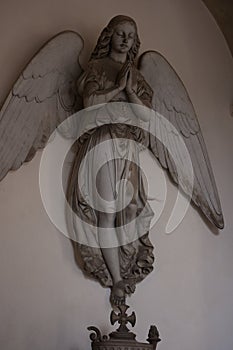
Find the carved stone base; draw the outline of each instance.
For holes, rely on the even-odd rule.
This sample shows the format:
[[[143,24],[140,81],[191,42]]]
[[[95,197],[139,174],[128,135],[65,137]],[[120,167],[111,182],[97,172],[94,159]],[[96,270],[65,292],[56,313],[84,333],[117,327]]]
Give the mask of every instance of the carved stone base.
[[[90,334],[90,338],[92,341],[92,350],[156,350],[157,344],[160,340],[158,331],[156,326],[151,326],[149,332],[147,341],[149,343],[142,343],[137,341],[134,333],[130,332],[126,325],[127,323],[131,323],[132,326],[134,326],[136,321],[136,317],[134,312],[129,316],[125,313],[128,308],[127,304],[118,307],[120,311],[117,315],[114,311],[111,312],[110,319],[112,326],[116,321],[120,324],[119,328],[115,331],[109,334],[109,336],[104,335],[102,336],[98,328],[91,326],[87,329],[95,332]]]

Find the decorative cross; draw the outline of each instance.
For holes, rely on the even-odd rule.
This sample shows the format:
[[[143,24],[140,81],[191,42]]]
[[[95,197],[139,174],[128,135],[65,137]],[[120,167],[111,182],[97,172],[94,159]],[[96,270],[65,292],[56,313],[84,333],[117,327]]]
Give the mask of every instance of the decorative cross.
[[[128,324],[126,323],[131,323],[132,327],[133,325],[133,328],[136,322],[136,316],[134,312],[129,316],[127,315],[126,310],[130,307],[126,305],[120,305],[118,307],[120,311],[118,314],[113,311],[111,312],[110,319],[112,325],[114,325],[116,321],[117,322],[121,325],[120,326],[117,330],[117,332],[125,333],[129,332],[129,330],[126,325]]]

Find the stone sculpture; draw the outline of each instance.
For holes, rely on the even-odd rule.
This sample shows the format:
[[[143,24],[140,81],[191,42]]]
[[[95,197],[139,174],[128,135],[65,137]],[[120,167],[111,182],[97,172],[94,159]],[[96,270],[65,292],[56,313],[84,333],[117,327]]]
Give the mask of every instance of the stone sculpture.
[[[148,231],[153,214],[148,202],[140,169],[137,165],[139,160],[140,143],[148,148],[170,174],[171,179],[186,193],[192,197],[192,201],[204,213],[208,220],[219,228],[223,228],[223,216],[213,174],[199,124],[193,107],[185,87],[173,69],[162,55],[154,51],[144,53],[139,59],[138,69],[136,63],[140,44],[136,23],[132,18],[120,15],[113,18],[101,33],[86,70],[83,71],[78,61],[83,45],[83,40],[77,33],[69,31],[60,33],[49,41],[34,57],[23,71],[13,87],[0,112],[0,180],[10,171],[18,169],[23,163],[31,160],[37,151],[45,146],[50,135],[59,124],[74,113],[84,108],[89,109],[96,105],[119,104],[117,110],[119,122],[112,123],[102,117],[97,117],[95,126],[79,138],[75,145],[75,156],[68,184],[67,200],[75,215],[97,228],[96,237],[99,247],[79,244],[78,233],[71,216],[69,220],[77,238],[73,246],[81,259],[83,268],[87,274],[98,280],[103,286],[111,288],[111,301],[113,305],[124,305],[126,296],[134,292],[136,284],[145,278],[153,269],[153,247],[148,237]],[[129,103],[140,107],[136,112],[132,106],[130,113],[137,115],[142,108],[151,109],[164,117],[175,129],[169,128],[165,122],[158,137],[129,122],[130,116],[124,108]],[[177,140],[179,133],[182,137],[192,160],[194,172],[193,185],[182,171],[178,171],[175,162],[166,145],[176,150],[177,159],[182,158]],[[109,245],[113,235],[118,239],[119,228],[138,219],[132,230],[138,231],[136,240],[113,247]],[[95,184],[106,205],[98,210],[93,209],[88,201]],[[99,171],[97,179],[92,178],[92,169],[106,156],[112,158]],[[119,211],[114,205],[127,201],[129,181],[133,186],[131,199],[126,208]],[[97,145],[106,140],[110,142],[105,154],[98,151]],[[86,154],[94,149],[87,163],[82,162]],[[85,174],[80,183],[78,179],[79,170]],[[157,123],[150,122],[150,130],[156,127]],[[115,144],[116,139],[121,139],[120,146]],[[104,234],[109,228],[111,235]],[[142,117],[146,123],[148,117]],[[120,181],[121,187],[116,186]]]

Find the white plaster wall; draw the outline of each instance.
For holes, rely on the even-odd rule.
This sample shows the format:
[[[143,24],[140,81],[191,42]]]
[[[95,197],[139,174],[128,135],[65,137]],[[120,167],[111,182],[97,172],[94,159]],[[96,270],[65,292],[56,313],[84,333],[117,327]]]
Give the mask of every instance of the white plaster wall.
[[[78,31],[85,40],[85,49],[81,60],[85,63],[99,32],[112,16],[121,13],[133,16],[138,24],[142,44],[141,51],[155,49],[163,53],[180,75],[189,92],[199,118],[215,175],[227,227],[218,235],[214,234],[194,208],[190,207],[181,225],[169,236],[164,233],[166,224],[176,192],[174,186],[168,183],[169,199],[162,217],[151,233],[151,239],[156,246],[157,261],[155,270],[140,286],[128,302],[138,315],[136,330],[139,340],[145,340],[150,324],[157,324],[163,341],[157,346],[161,350],[229,350],[233,349],[233,202],[232,180],[233,176],[232,146],[233,120],[228,111],[233,97],[233,62],[221,32],[200,0],[117,0],[84,1],[74,0],[38,0],[1,0],[0,5],[0,65],[1,69],[0,90],[0,101],[2,102],[13,82],[28,60],[44,41],[61,30],[70,29]],[[110,330],[108,320],[110,309],[108,301],[109,293],[92,280],[85,279],[75,263],[70,242],[53,227],[43,207],[39,193],[38,172],[40,157],[39,153],[33,161],[16,172],[8,174],[0,185],[0,218],[1,222],[0,265],[0,347],[4,350],[63,350],[90,349],[86,326],[97,325],[106,333]]]

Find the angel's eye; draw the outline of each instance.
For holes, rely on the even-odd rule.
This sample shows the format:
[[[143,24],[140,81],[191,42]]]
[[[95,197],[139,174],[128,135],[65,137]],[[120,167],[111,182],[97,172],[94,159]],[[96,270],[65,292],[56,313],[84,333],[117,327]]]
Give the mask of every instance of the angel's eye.
[[[134,39],[134,34],[132,33],[130,34],[129,35],[129,39]]]
[[[121,32],[117,32],[115,33],[119,36],[123,36],[123,32],[119,31]]]

